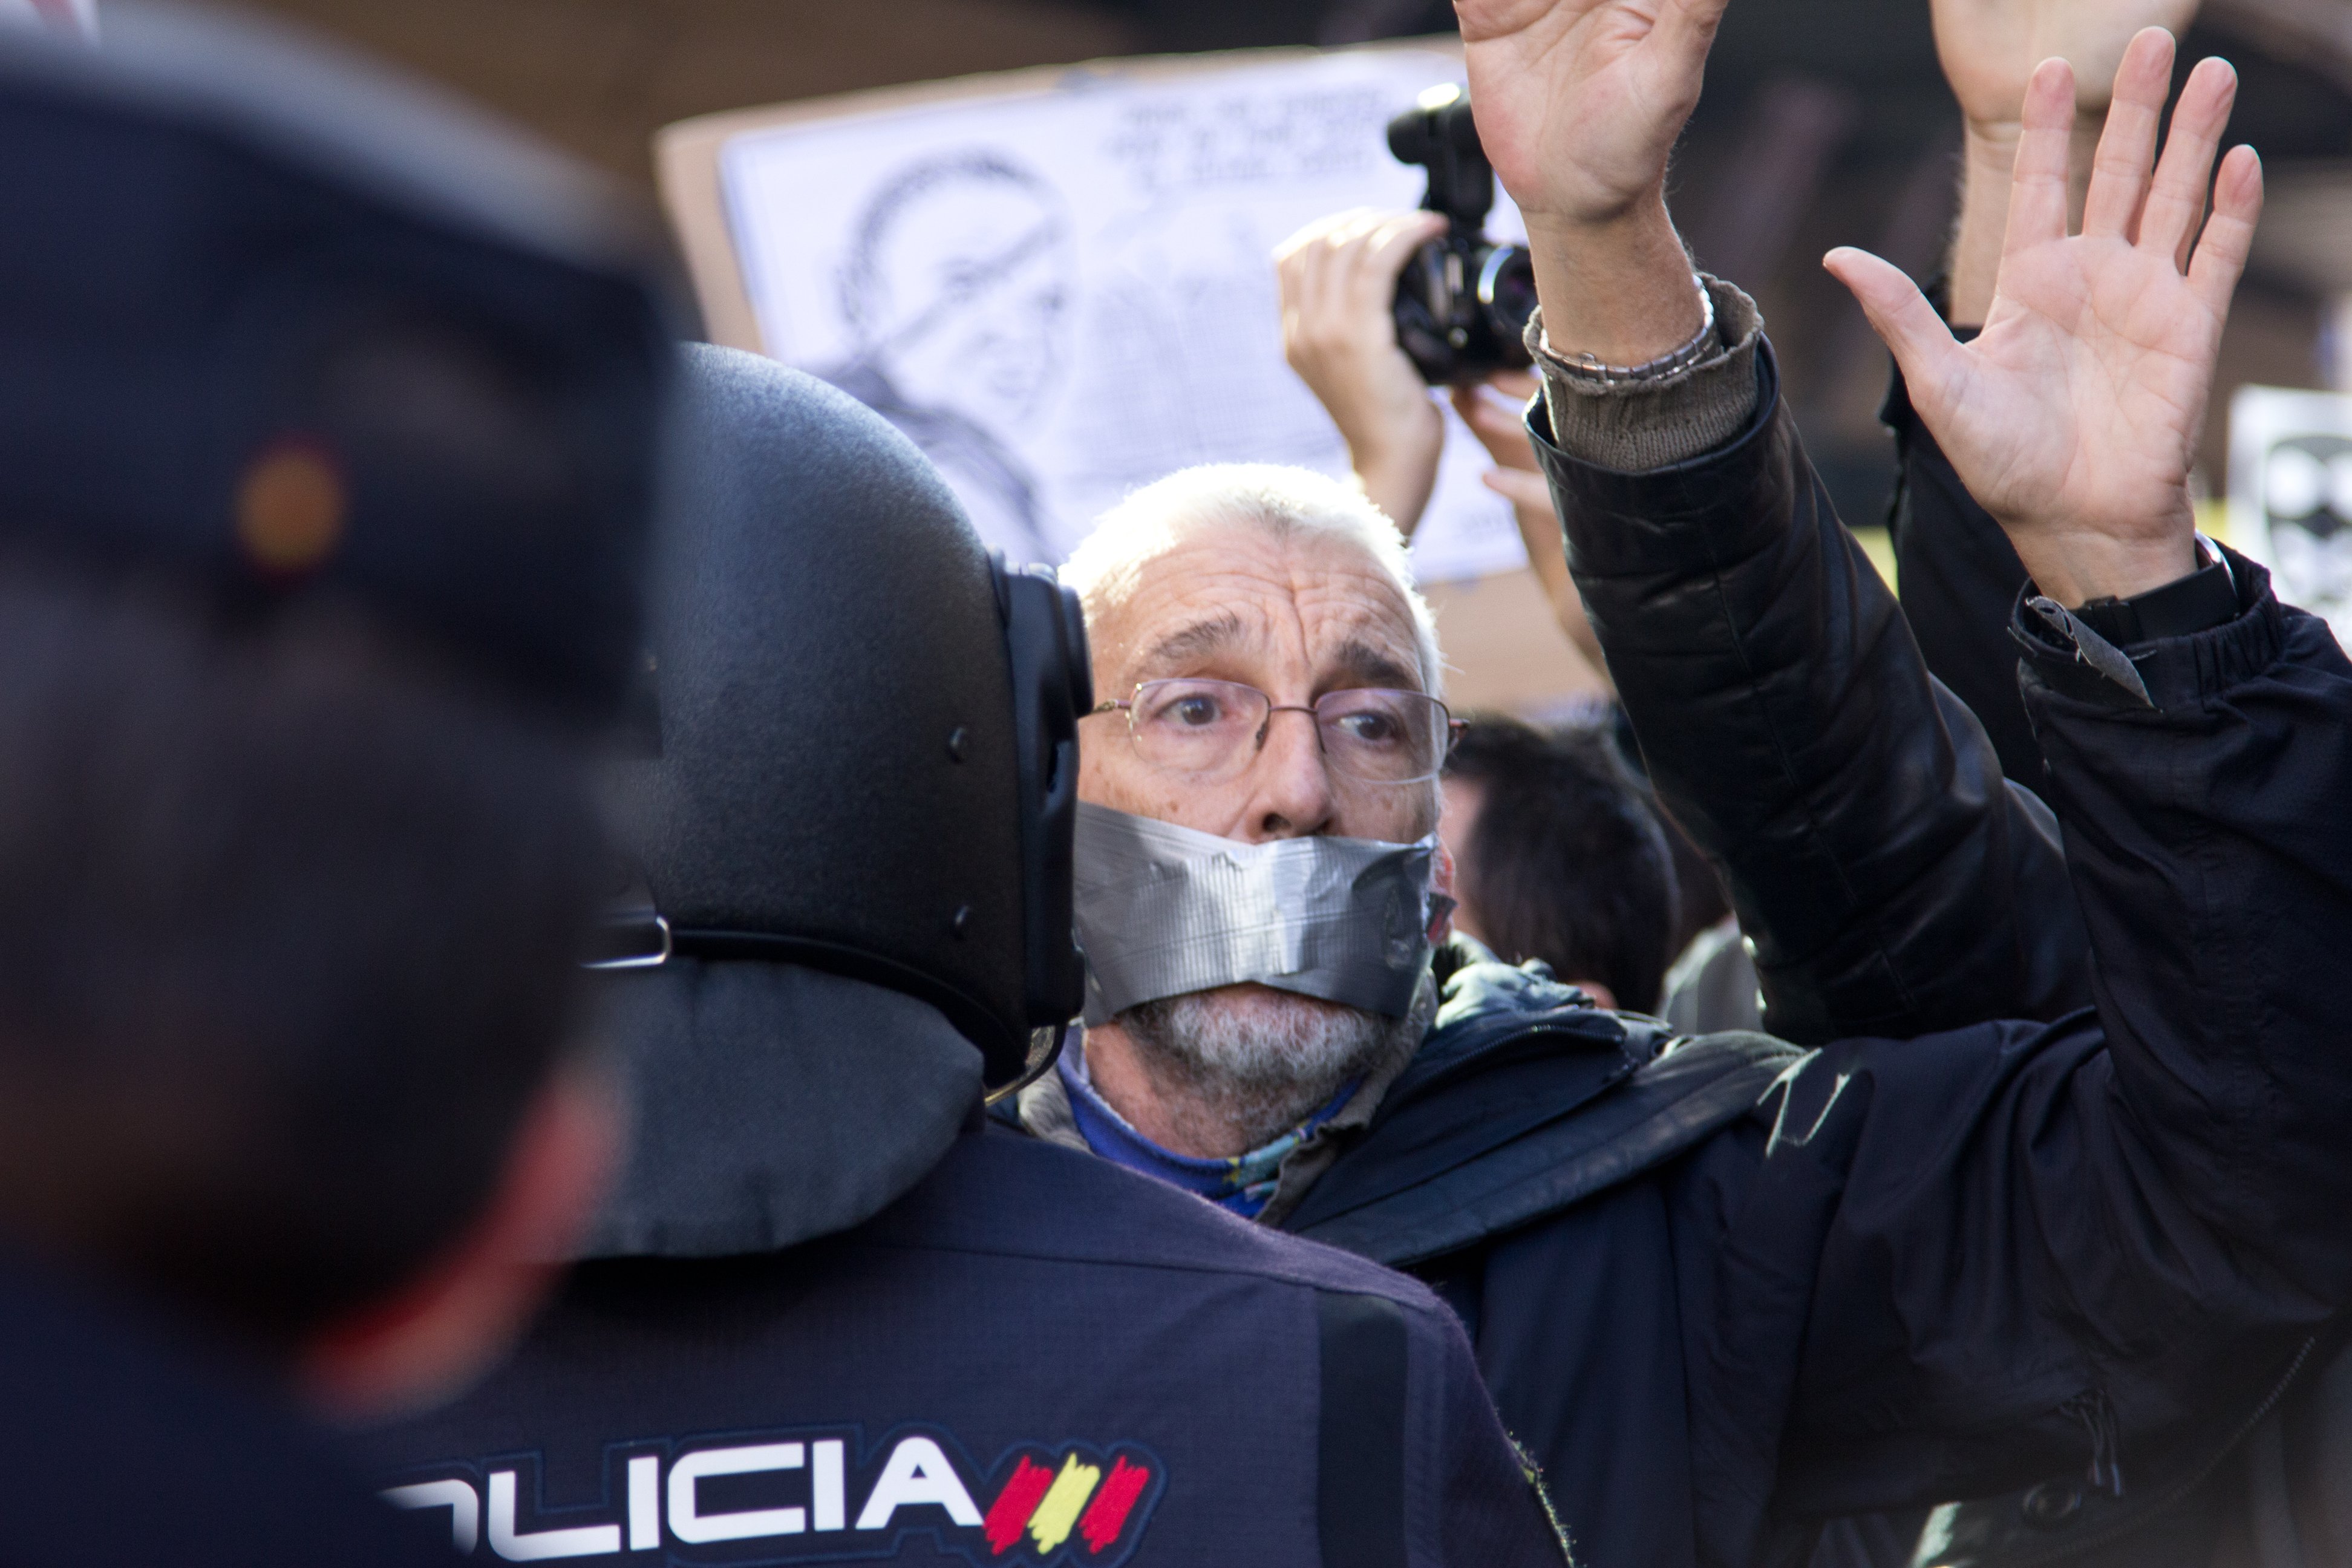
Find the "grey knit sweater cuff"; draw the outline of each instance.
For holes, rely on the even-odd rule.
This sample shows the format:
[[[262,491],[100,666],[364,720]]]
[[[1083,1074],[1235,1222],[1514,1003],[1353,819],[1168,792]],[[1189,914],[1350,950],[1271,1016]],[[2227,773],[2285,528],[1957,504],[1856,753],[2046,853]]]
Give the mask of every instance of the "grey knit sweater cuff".
[[[1755,302],[1731,284],[1706,276],[1703,281],[1714,299],[1720,353],[1674,374],[1603,384],[1571,371],[1569,360],[1546,349],[1539,308],[1527,328],[1527,341],[1543,379],[1554,442],[1568,455],[1596,466],[1622,472],[1645,472],[1687,461],[1725,445],[1744,429],[1755,412],[1758,396],[1756,357],[1763,322]]]

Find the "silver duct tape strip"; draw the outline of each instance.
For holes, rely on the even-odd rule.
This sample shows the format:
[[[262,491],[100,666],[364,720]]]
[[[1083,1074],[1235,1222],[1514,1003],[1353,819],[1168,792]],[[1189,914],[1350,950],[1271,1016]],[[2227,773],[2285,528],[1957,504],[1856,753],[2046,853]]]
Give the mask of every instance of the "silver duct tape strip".
[[[1431,886],[1438,841],[1434,835],[1411,845],[1333,837],[1292,838],[1251,845],[1081,802],[1076,833],[1076,923],[1087,964],[1086,1023],[1096,1026],[1143,1002],[1249,981],[1392,1016],[1406,1016],[1430,955]]]

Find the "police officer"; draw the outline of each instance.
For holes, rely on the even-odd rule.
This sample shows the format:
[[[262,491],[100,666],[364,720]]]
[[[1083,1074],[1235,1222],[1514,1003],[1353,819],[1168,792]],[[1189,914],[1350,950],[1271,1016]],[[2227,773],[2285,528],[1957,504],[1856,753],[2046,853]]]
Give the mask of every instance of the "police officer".
[[[642,241],[571,177],[551,174],[499,135],[436,120],[372,78],[219,25],[121,12],[104,55],[24,32],[0,38],[0,1555],[14,1564],[373,1565],[427,1561],[302,1414],[368,1412],[432,1395],[502,1348],[547,1272],[518,1251],[580,1229],[615,1140],[608,1103],[573,1045],[577,955],[601,890],[587,737],[626,689],[669,350]]]
[[[1030,1066],[1031,1027],[1074,1015],[1083,977],[1068,936],[1076,718],[1089,706],[1082,626],[1064,590],[990,562],[937,475],[900,435],[833,388],[747,354],[693,349],[682,468],[690,495],[661,555],[653,657],[658,757],[621,765],[617,790],[644,877],[640,968],[614,976],[612,1031],[627,1051],[635,1119],[630,1170],[560,1301],[513,1362],[464,1402],[371,1440],[388,1492],[462,1552],[506,1561],[690,1551],[696,1561],[878,1560],[1108,1564],[1127,1561],[1380,1564],[1559,1562],[1560,1542],[1484,1395],[1458,1326],[1423,1288],[1337,1251],[1253,1228],[1183,1194],[994,1126],[982,1104]]]

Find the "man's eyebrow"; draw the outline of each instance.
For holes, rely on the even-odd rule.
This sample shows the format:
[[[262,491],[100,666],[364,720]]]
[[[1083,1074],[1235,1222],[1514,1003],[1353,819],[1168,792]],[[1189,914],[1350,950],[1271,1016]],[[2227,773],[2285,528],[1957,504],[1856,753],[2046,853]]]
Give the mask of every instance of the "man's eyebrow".
[[[1243,626],[1238,614],[1231,613],[1192,624],[1170,634],[1153,645],[1139,662],[1140,668],[1150,670],[1164,669],[1183,665],[1223,651],[1244,639]]]
[[[1423,678],[1413,668],[1400,661],[1395,656],[1363,640],[1351,638],[1337,648],[1329,665],[1348,678],[1375,686],[1414,691],[1424,689]]]

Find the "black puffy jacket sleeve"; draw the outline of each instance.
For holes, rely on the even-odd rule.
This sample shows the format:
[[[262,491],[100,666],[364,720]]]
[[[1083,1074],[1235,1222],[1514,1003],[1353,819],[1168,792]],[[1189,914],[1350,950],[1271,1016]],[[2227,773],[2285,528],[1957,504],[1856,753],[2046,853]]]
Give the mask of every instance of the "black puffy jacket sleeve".
[[[1767,342],[1758,352],[1759,395],[1750,426],[1725,447],[1672,468],[1632,476],[1570,458],[1552,443],[1539,401],[1528,421],[1564,525],[1569,562],[1663,802],[1722,873],[1744,930],[1755,942],[1769,1028],[1801,1044],[1865,1035],[1907,1037],[1996,1017],[2051,1018],[2088,999],[2079,938],[2054,937],[2042,913],[2071,901],[2056,826],[2039,798],[2007,784],[1981,724],[1927,669],[1896,602],[1835,515],[1778,395],[1778,370]]]
[[[2061,1474],[2158,1506],[2251,1419],[2284,1372],[2352,1297],[2344,1215],[2352,1205],[2352,1061],[2344,1050],[2337,959],[2352,920],[2352,669],[2320,620],[2278,605],[2261,569],[2232,556],[2237,615],[2222,626],[2130,647],[2147,702],[2092,672],[2029,614],[2011,622],[2027,651],[2025,693],[2093,950],[2095,1006],[2047,1025],[1984,1025],[1914,1040],[1842,1040],[1812,1053],[1744,1125],[1699,1152],[1675,1194],[1696,1471],[1703,1478],[1697,1510],[1715,1535],[1702,1560],[1769,1563],[1796,1556],[1811,1520],[2002,1491]]]
[[[2010,619],[2024,698],[2090,949],[2091,1009],[2046,1023],[1977,1024],[1916,1038],[1841,1038],[1809,1055],[1748,1119],[1712,1139],[1667,1177],[1701,1563],[1801,1563],[1815,1520],[2009,1490],[2064,1471],[2161,1502],[2185,1455],[2246,1421],[2284,1371],[2351,1300],[2352,1059],[2345,1051],[2340,958],[2352,917],[2352,668],[2322,621],[2279,605],[2260,568],[2231,555],[2232,619],[2127,648],[2145,697],[2108,679],[2023,605]],[[2019,855],[2015,825],[2045,820],[2021,791],[2000,802],[1982,731],[1929,677],[1888,597],[1837,529],[1774,389],[1767,355],[1756,418],[1740,437],[1685,465],[1626,475],[1546,453],[1580,584],[1655,769],[1752,895],[1759,866],[1802,869],[1811,845],[1825,884],[1814,952],[1859,955],[1825,973],[1828,997],[1874,957],[1974,1018],[1991,1009],[1936,971],[1937,921],[1950,966],[1993,988],[2037,973],[2033,952],[1987,943],[2011,902],[2053,899],[2041,848]],[[1955,912],[1905,902],[1947,857],[1982,855],[1956,884],[1977,888]],[[1874,906],[1914,910],[1895,942],[1867,941]],[[1888,849],[1872,857],[1846,802],[1874,813]]]

